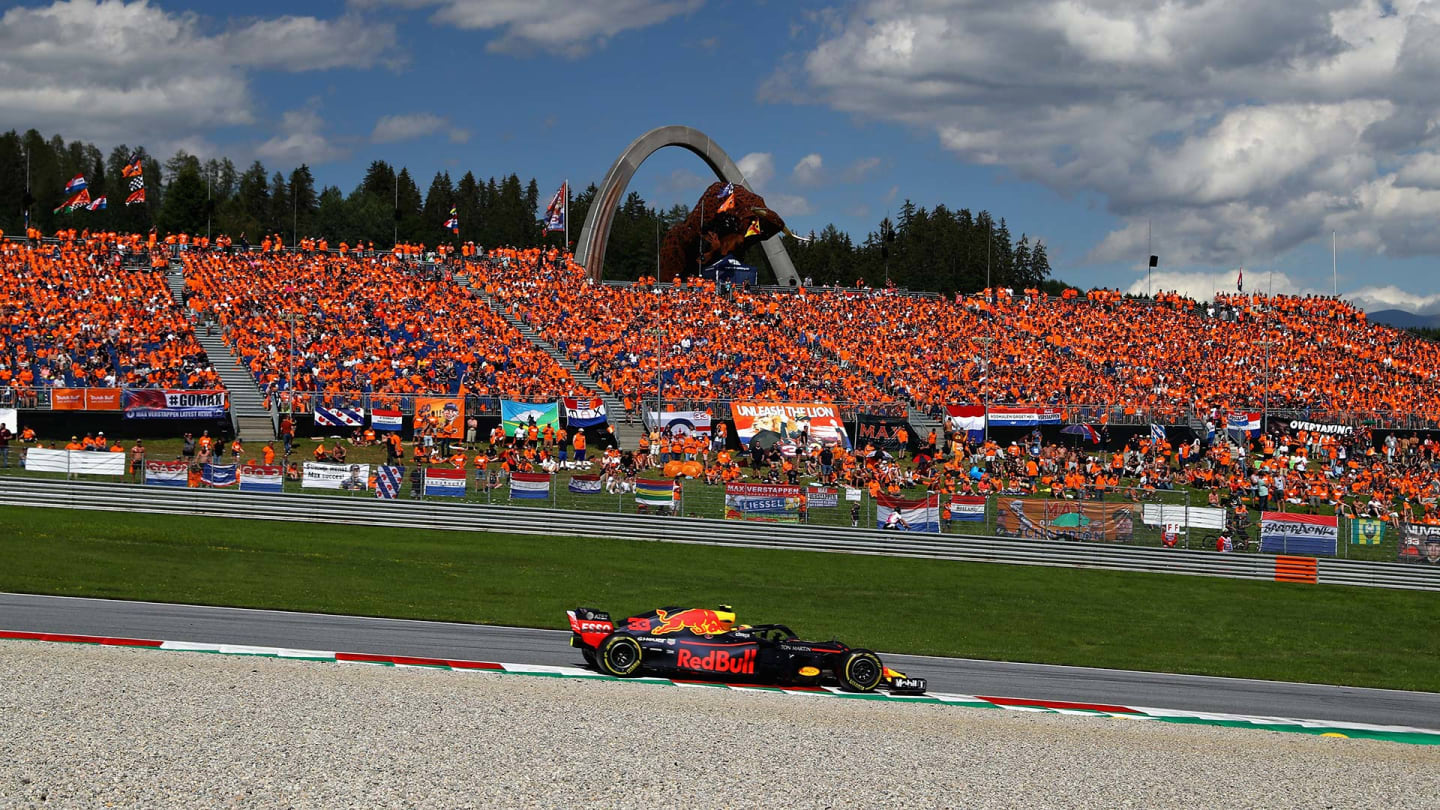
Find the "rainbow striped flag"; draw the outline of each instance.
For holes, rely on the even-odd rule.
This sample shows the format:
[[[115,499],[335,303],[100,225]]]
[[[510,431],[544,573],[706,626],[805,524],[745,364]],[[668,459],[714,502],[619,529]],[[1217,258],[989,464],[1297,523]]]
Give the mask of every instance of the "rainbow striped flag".
[[[637,504],[653,507],[672,507],[676,504],[674,494],[675,490],[673,482],[667,479],[637,479],[635,491]]]

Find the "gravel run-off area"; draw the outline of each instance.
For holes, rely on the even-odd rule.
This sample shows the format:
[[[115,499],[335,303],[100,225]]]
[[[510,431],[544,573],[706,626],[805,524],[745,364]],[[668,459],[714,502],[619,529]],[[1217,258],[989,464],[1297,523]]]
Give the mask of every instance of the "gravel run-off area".
[[[754,692],[26,642],[0,642],[0,807],[806,807],[1124,807],[1433,808],[1440,793],[1440,747],[1155,722],[872,702]]]

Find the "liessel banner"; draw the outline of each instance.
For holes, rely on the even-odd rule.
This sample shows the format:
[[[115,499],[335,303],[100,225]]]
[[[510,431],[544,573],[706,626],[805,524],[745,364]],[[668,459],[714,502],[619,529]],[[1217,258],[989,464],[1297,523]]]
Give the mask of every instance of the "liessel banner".
[[[228,398],[225,391],[151,390],[126,389],[123,395],[124,416],[128,419],[217,419],[225,417],[228,409]]]
[[[1333,556],[1337,553],[1338,533],[1338,518],[1334,516],[1306,515],[1266,511],[1261,513],[1261,551],[1266,553],[1297,554],[1320,556]]]
[[[768,449],[776,444],[795,446],[803,434],[808,434],[809,441],[827,445],[839,445],[850,448],[850,440],[835,405],[824,403],[773,403],[733,402],[731,407],[737,435],[742,445],[748,449],[752,441],[758,442],[760,447]]]
[[[710,413],[703,411],[667,411],[660,412],[649,411],[650,424],[658,427],[664,432],[672,435],[681,436],[699,435],[707,437],[711,434],[712,426],[712,418]]]
[[[1348,436],[1353,434],[1355,430],[1353,426],[1312,422],[1301,420],[1291,420],[1288,427],[1293,431],[1305,431],[1311,433],[1317,433],[1325,435],[1333,435]]]
[[[732,483],[725,486],[726,518],[774,522],[798,522],[800,486],[759,484]]]
[[[312,462],[307,462],[303,464],[302,481],[302,488],[334,489],[352,491],[363,491],[369,489],[369,464],[331,464]]]
[[[855,440],[857,446],[862,447],[869,445],[890,452],[897,452],[909,444],[909,439],[902,444],[899,437],[902,429],[911,437],[914,435],[905,417],[869,414],[859,414],[856,420],[857,432]]]
[[[1049,424],[1060,424],[1063,420],[1062,410],[1058,408],[1023,406],[990,406],[988,414],[989,423],[993,426],[1033,426]]]
[[[563,401],[567,422],[570,427],[589,427],[606,423],[608,419],[606,407],[601,399],[597,398],[586,400],[570,397],[565,397]]]
[[[1440,525],[1432,525],[1411,523],[1406,526],[1399,544],[1398,560],[1402,562],[1434,564],[1440,564]]]
[[[1129,505],[1002,497],[997,504],[997,535],[1030,538],[1112,542],[1129,542],[1134,536],[1134,516]]]

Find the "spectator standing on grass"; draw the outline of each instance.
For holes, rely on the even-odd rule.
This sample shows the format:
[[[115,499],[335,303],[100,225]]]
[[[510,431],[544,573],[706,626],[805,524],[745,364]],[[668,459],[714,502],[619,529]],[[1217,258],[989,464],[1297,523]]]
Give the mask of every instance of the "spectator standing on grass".
[[[410,476],[410,493],[412,498],[419,499],[423,492],[424,473],[422,467],[417,464],[412,466]]]
[[[850,511],[850,515],[852,528],[858,528],[859,524],[860,514],[861,509],[859,503],[853,503]]]
[[[295,426],[292,417],[288,414],[281,420],[280,427],[280,434],[284,444],[284,455],[287,459],[291,454],[295,435]]]
[[[142,439],[137,439],[131,450],[130,470],[132,475],[132,480],[138,483],[143,483],[146,455],[146,448],[144,447]]]
[[[4,425],[0,425],[0,460],[3,460],[4,467],[8,468],[10,465],[10,452],[9,445],[13,435],[8,426]]]
[[[191,433],[186,433],[183,438],[182,449],[182,456],[184,460],[188,462],[194,459],[196,452],[196,443]]]

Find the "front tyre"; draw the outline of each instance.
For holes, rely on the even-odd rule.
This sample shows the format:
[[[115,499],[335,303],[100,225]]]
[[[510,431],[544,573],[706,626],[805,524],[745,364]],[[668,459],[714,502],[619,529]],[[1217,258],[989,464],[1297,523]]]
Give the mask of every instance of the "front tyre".
[[[639,673],[642,662],[642,651],[638,642],[629,636],[611,635],[602,642],[596,653],[599,669],[606,674],[616,677],[631,677]]]
[[[836,676],[841,688],[846,691],[865,693],[874,691],[882,682],[884,675],[884,666],[876,654],[867,650],[857,649],[844,654],[837,669]]]

